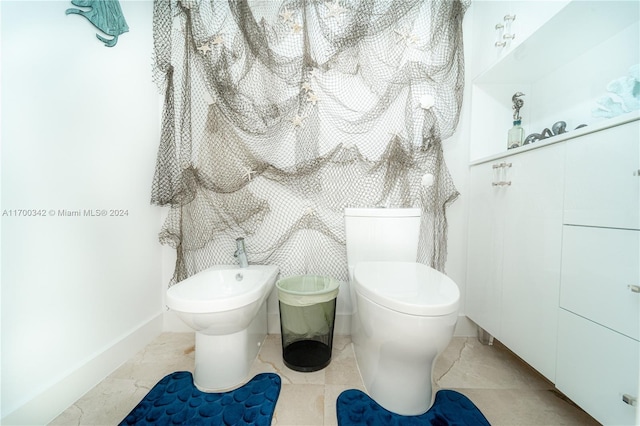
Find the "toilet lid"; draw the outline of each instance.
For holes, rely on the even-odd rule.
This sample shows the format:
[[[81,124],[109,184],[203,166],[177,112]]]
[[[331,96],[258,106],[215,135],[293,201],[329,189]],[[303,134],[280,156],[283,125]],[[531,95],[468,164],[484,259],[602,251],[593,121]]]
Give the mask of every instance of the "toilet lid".
[[[413,315],[428,316],[441,316],[456,312],[459,306],[460,293],[456,284],[448,277],[442,273],[423,264],[411,262],[359,262],[354,269],[355,290],[364,296],[381,305],[399,312]]]

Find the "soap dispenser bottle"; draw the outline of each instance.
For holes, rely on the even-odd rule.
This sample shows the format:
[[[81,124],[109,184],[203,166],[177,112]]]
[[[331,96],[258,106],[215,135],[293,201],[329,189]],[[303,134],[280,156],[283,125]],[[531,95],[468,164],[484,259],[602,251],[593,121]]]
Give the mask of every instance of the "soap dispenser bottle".
[[[525,95],[520,92],[516,92],[512,97],[513,106],[512,107],[514,111],[513,118],[513,126],[508,132],[508,140],[507,147],[508,149],[515,148],[522,146],[524,141],[524,130],[521,126],[521,117],[519,113],[520,109],[524,106],[524,101],[519,98]]]
[[[521,120],[519,119],[513,121],[513,126],[508,132],[508,149],[516,148],[523,145],[524,137],[524,130],[521,126]]]

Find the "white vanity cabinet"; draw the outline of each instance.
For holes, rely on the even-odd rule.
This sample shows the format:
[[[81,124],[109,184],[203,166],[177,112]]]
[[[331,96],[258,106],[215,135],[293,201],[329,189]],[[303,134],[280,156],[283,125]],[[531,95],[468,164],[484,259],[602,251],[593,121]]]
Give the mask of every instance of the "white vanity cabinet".
[[[567,172],[565,213],[564,224],[630,229],[640,229],[640,143],[640,121],[633,121],[628,123],[608,129],[602,132],[596,132],[567,142]]]
[[[640,62],[640,1],[562,1],[556,2],[480,1],[473,2],[473,42],[467,59],[471,61],[470,178],[467,194],[469,202],[467,270],[465,314],[550,380],[573,401],[605,425],[640,425],[640,115],[637,111],[605,120],[591,114],[616,79],[627,77],[631,66]],[[560,121],[566,121],[567,132],[517,149],[507,150],[506,135],[512,124],[512,94],[523,91],[522,125],[526,134],[539,133]],[[506,24],[503,31],[516,35],[501,48],[493,45],[499,39],[495,24]],[[505,15],[516,15],[512,22],[503,21]]]
[[[591,114],[614,80],[628,76],[630,67],[640,62],[640,1],[589,1],[531,2],[481,0],[473,3],[473,44],[467,59],[471,59],[470,178],[467,194],[469,207],[465,314],[550,380],[573,401],[604,425],[640,425],[640,146],[640,111],[605,119]],[[522,125],[527,136],[564,120],[568,132],[507,151],[506,134],[512,124],[512,94],[523,91]],[[509,13],[517,16],[512,25],[516,38],[502,48],[495,49],[496,25]]]
[[[503,245],[504,249],[502,276],[501,320],[500,340],[512,350],[551,381],[555,378],[555,355],[557,340],[557,296],[559,291],[562,232],[564,167],[565,161],[565,145],[557,144],[543,149],[533,150],[509,157],[512,164],[508,174],[513,191],[509,193],[509,206],[506,213]]]
[[[556,387],[604,425],[635,425],[639,401],[640,347],[639,337],[640,319],[640,230],[621,229],[568,225],[564,227],[561,289],[559,321]]]
[[[567,175],[565,189],[565,213],[564,217],[557,370],[556,386],[600,422],[609,425],[636,425],[637,407],[640,403],[640,222],[640,120],[632,122],[591,134],[567,142]]]
[[[555,364],[560,266],[564,172],[564,144],[559,144],[506,157],[499,160],[471,166],[469,232],[466,313],[471,319],[551,380],[555,378]]]
[[[556,387],[603,425],[617,426],[636,425],[636,414],[637,406],[631,405],[633,399],[637,399],[638,385],[638,365],[639,347],[638,342],[565,310],[561,308],[559,319],[559,345],[557,378]]]
[[[504,238],[505,198],[510,188],[502,178],[507,162],[500,160],[473,166],[470,170],[469,196],[468,253],[466,299],[466,315],[494,337],[499,335],[500,325],[502,282],[503,242]]]
[[[592,132],[471,166],[466,310],[469,317],[555,384],[557,388],[604,425],[634,425],[638,414],[640,387],[640,229],[638,222],[640,207],[640,118],[635,118],[610,127],[596,129]]]
[[[577,226],[565,226],[563,232],[562,269],[560,300],[560,307],[635,340],[640,340],[640,287],[640,246],[640,231],[634,230]]]

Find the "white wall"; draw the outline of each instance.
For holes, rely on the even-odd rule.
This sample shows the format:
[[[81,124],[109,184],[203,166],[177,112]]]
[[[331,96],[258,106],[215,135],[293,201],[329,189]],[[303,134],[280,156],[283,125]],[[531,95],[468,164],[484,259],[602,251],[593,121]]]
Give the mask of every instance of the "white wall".
[[[466,319],[464,307],[467,258],[467,224],[468,214],[467,191],[469,172],[470,116],[471,76],[476,75],[478,66],[471,62],[473,58],[470,48],[473,38],[472,18],[474,11],[473,2],[465,16],[463,23],[466,65],[464,98],[459,125],[453,136],[443,142],[443,153],[452,178],[461,196],[447,209],[448,231],[448,256],[444,272],[457,283],[461,292],[460,318],[456,330],[456,336],[475,336],[476,330],[475,325]],[[335,334],[350,334],[350,314],[351,310],[348,286],[342,288],[338,300],[335,328]],[[277,293],[275,290],[268,299],[269,334],[280,333]],[[173,275],[175,263],[175,250],[164,246],[164,257],[163,282],[168,283]],[[183,332],[191,330],[171,311],[167,311],[165,315],[164,330],[169,331]]]
[[[472,57],[470,48],[473,40],[472,23],[474,9],[472,3],[465,15],[463,23],[463,36],[465,55],[465,79],[464,98],[459,123],[456,131],[453,136],[443,142],[443,154],[453,180],[460,194],[457,200],[451,204],[447,211],[448,231],[448,254],[444,272],[459,286],[461,292],[459,318],[456,330],[456,336],[468,336],[475,335],[475,326],[466,319],[464,302],[466,297],[467,235],[468,203],[469,156],[470,130],[470,93],[471,81],[474,70],[474,65],[470,59]]]
[[[1,415],[3,424],[40,424],[49,421],[158,334],[162,326],[161,249],[157,239],[161,210],[149,204],[151,182],[159,136],[159,94],[151,81],[152,27],[152,2],[120,1],[130,29],[112,49],[104,46],[95,37],[96,30],[83,16],[65,14],[69,1],[1,1],[2,81],[1,146],[2,150],[1,303],[2,323]],[[82,215],[88,209],[110,211],[114,209],[126,209],[126,217],[91,217]],[[47,217],[16,217],[21,209],[42,209]],[[61,217],[61,210],[80,211],[81,217]]]

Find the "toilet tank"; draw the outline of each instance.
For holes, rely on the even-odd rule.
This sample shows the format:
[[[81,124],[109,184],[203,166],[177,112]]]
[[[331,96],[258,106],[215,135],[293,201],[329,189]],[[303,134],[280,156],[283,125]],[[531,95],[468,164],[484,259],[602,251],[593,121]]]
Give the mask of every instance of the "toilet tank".
[[[356,264],[361,261],[402,261],[415,262],[417,257],[421,216],[420,208],[345,208],[345,223],[347,258],[350,277]]]

